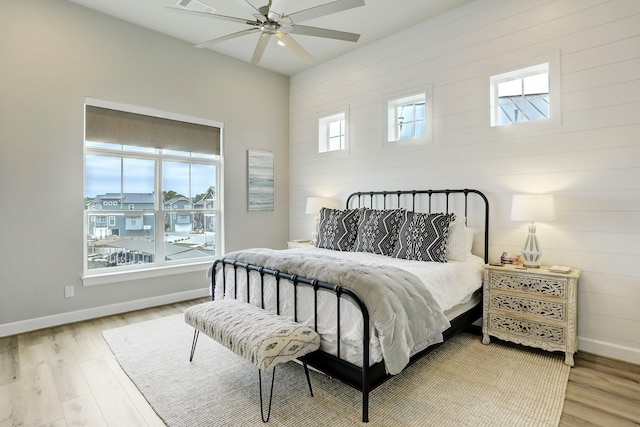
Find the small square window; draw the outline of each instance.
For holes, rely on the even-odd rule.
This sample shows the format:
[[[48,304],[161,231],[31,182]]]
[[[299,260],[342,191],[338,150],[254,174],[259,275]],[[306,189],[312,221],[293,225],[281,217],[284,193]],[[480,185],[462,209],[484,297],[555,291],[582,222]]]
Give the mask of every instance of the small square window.
[[[497,126],[548,119],[551,115],[550,100],[549,62],[496,75],[490,77],[491,107],[491,126]]]
[[[386,117],[385,135],[384,140],[388,144],[396,146],[411,146],[415,143],[427,143],[431,142],[432,131],[431,114],[432,109],[431,98],[431,86],[429,85],[426,90],[416,90],[403,94],[394,95],[385,97],[383,106]],[[406,145],[407,141],[412,143],[410,145]]]

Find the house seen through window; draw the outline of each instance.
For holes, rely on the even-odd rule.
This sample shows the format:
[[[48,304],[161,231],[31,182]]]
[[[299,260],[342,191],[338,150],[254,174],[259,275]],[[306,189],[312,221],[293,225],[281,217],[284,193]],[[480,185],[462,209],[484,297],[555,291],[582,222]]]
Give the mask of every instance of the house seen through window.
[[[85,274],[90,275],[115,270],[139,270],[155,266],[174,265],[210,260],[220,252],[220,213],[222,208],[219,203],[220,127],[195,124],[87,105],[86,115],[84,199],[85,207]]]

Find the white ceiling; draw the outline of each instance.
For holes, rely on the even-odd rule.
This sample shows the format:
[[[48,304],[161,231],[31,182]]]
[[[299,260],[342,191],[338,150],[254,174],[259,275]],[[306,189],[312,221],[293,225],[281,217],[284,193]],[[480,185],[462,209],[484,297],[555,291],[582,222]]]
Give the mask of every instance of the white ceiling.
[[[380,39],[474,0],[365,0],[366,5],[299,23],[305,25],[361,34],[359,41],[355,43],[302,35],[293,36],[315,59],[310,63],[302,60],[285,47],[278,46],[272,36],[259,66],[285,75],[293,75],[309,67]],[[163,33],[188,42],[194,45],[249,28],[249,25],[177,12],[166,7],[176,5],[176,0],[68,0],[73,2],[149,29]],[[215,44],[206,48],[250,63],[259,36],[258,32]],[[218,14],[254,20],[239,3],[246,0],[199,0],[215,9]],[[333,0],[289,0],[285,2],[284,14],[289,14],[327,3]],[[257,8],[267,4],[269,0],[247,0]]]

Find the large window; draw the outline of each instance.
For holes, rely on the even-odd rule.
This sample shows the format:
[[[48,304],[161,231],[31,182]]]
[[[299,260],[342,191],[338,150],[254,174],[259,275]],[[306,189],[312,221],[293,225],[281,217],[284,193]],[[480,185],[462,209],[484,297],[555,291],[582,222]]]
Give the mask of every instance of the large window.
[[[133,107],[107,104],[109,109],[94,100],[97,105],[86,104],[85,143],[84,147],[85,167],[84,182],[85,276],[94,276],[117,271],[137,271],[160,267],[208,262],[221,252],[221,222],[220,183],[221,123],[176,116],[179,120],[147,110],[142,115]]]

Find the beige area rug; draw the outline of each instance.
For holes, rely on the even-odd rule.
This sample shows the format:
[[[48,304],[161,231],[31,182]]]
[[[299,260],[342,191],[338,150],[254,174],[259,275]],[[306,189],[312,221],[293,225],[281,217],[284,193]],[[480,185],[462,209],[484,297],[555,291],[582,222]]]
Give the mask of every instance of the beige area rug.
[[[563,356],[506,344],[483,345],[477,335],[459,334],[375,390],[370,395],[370,426],[557,426],[561,415],[569,372]],[[181,314],[105,331],[104,336],[121,366],[166,424],[171,427],[230,426],[263,426],[260,416],[257,368],[201,333],[193,362],[188,361],[194,329],[184,323]],[[271,419],[267,426],[361,426],[361,394],[354,389],[318,373],[311,372],[314,397],[309,395],[303,368],[294,362],[277,366]]]

